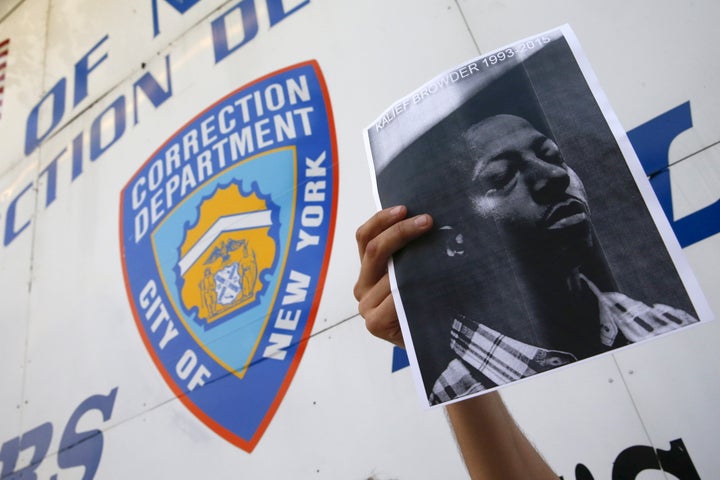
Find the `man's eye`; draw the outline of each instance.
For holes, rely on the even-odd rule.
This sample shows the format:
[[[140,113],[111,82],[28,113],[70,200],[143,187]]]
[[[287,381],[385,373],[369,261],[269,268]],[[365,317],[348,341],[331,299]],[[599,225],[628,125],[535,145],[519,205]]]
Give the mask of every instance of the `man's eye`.
[[[486,177],[487,190],[486,194],[492,194],[505,191],[511,189],[514,184],[516,176],[516,169],[508,167],[504,169],[492,172]]]

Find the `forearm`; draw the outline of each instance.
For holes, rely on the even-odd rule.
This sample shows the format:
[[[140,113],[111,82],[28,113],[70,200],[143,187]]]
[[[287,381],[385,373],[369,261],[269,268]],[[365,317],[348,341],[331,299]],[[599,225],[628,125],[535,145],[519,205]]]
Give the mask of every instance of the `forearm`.
[[[557,477],[519,429],[510,415],[497,392],[494,392],[446,406],[447,411],[460,449],[472,480],[485,479],[523,480],[532,479],[548,479],[557,480]]]

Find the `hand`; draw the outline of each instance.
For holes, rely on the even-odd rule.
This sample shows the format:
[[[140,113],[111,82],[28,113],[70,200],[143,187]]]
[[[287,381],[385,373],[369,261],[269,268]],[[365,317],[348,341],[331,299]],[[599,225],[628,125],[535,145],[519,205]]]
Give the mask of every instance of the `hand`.
[[[354,290],[354,294],[359,303],[359,312],[365,319],[367,329],[374,335],[402,347],[404,346],[402,335],[391,293],[387,265],[392,254],[402,248],[414,239],[429,231],[432,226],[432,218],[426,213],[407,219],[407,209],[403,206],[397,206],[379,211],[357,230],[356,236],[361,264],[361,270]]]
[[[496,391],[449,405],[447,410],[471,478],[536,479],[558,479],[518,428],[505,408]],[[387,263],[392,254],[431,229],[433,220],[427,213],[407,219],[407,210],[403,205],[379,211],[357,230],[356,237],[361,263],[361,270],[353,292],[359,303],[359,311],[366,321],[366,327],[374,335],[403,348],[403,339],[391,293],[387,267]]]

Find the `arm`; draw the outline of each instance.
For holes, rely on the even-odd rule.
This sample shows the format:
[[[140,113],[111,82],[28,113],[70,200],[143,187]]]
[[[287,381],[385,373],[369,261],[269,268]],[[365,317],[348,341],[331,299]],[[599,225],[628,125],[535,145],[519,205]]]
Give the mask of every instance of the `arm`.
[[[521,432],[510,415],[497,392],[493,392],[447,406],[447,412],[466,466],[473,479],[491,478],[514,479],[558,479],[545,462]],[[429,231],[432,226],[432,218],[427,214],[406,219],[407,209],[401,206],[379,211],[357,230],[356,238],[361,262],[361,271],[354,289],[355,296],[359,303],[359,310],[366,322],[367,329],[374,335],[396,345],[403,346],[402,336],[390,289],[387,264],[391,255],[411,241]]]
[[[517,426],[504,405],[499,394],[495,391],[490,393],[448,405],[446,409],[452,425],[458,445],[471,478],[476,479],[491,479],[500,478],[509,480],[542,479],[550,479],[557,480],[557,477]]]

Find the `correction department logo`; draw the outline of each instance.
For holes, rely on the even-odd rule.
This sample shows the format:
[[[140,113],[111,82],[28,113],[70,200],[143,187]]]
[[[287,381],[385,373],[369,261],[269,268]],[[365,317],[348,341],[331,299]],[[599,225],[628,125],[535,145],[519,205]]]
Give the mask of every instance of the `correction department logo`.
[[[250,453],[269,423],[291,381],[309,338],[323,287],[331,247],[337,200],[337,150],[328,95],[317,62],[307,62],[276,72],[239,89],[203,111],[177,132],[145,162],[121,192],[120,242],[126,285],[139,333],[161,374],[180,400],[213,431]]]
[[[213,324],[221,319],[232,318],[231,313],[241,311],[255,304],[265,284],[264,275],[270,273],[275,265],[278,239],[271,236],[272,214],[267,201],[262,200],[254,193],[244,196],[234,184],[227,188],[218,190],[200,205],[198,220],[193,228],[187,230],[185,239],[180,248],[179,273],[182,279],[181,296],[186,312],[192,315],[201,323]]]

